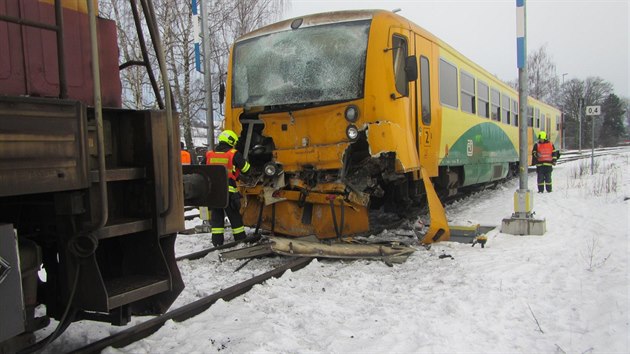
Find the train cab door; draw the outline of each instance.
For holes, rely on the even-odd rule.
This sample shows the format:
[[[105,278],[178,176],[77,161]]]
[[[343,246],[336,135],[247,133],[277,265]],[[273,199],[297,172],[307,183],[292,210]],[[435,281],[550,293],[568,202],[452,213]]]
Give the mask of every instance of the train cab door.
[[[418,64],[418,79],[414,89],[415,97],[414,102],[415,110],[415,122],[417,137],[416,146],[420,160],[420,164],[427,172],[432,177],[438,175],[438,153],[441,130],[437,113],[438,105],[433,102],[437,98],[435,92],[437,92],[437,82],[436,67],[437,63],[433,63],[432,42],[417,33],[413,32],[413,44],[410,53],[416,56]]]

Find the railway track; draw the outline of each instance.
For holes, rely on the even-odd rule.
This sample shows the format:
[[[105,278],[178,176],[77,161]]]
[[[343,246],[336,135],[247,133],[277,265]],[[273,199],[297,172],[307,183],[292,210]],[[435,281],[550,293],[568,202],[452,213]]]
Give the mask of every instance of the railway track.
[[[561,152],[561,156],[559,160],[558,159],[558,164],[561,164],[572,161],[591,158],[591,149],[585,149],[581,151],[573,150]],[[598,148],[593,151],[593,156],[598,157],[616,153],[630,150],[630,147],[626,146],[622,146],[620,147]]]
[[[87,346],[71,351],[75,353],[85,353],[98,352],[109,346],[118,348],[123,347],[148,336],[156,331],[167,321],[171,319],[180,322],[192,317],[206,310],[219,299],[228,301],[245,293],[255,285],[263,282],[273,277],[279,277],[288,269],[297,270],[307,265],[312,258],[292,258],[287,262],[263,274],[255,276],[225,289],[183,305],[163,315],[129,328],[109,337],[101,339]],[[176,261],[200,259],[213,252],[233,248],[244,241],[248,243],[256,241],[259,237],[251,236],[243,241],[235,242],[229,242],[221,246],[208,248],[197,251],[177,257]],[[564,152],[559,164],[580,159],[590,158],[590,151],[580,154],[576,151]],[[410,224],[402,225],[405,220],[380,220],[389,230],[397,227],[408,228]],[[595,149],[595,156],[599,156],[627,151],[628,147],[612,149]],[[235,270],[236,272],[249,261],[247,261]],[[428,210],[416,210],[421,213]],[[453,201],[447,199],[446,204]]]
[[[374,213],[370,215],[370,223],[374,225],[374,229],[362,235],[354,235],[357,236],[369,236],[374,234],[378,234],[384,230],[402,227],[410,228],[409,221],[412,221],[413,217],[428,214],[429,209],[426,206],[422,207],[411,207],[407,212],[405,217],[392,217],[393,214],[382,214]],[[257,241],[260,237],[251,236],[243,241],[226,243],[222,246],[204,249],[190,254],[175,258],[179,261],[184,259],[193,260],[201,258],[214,251],[231,248],[242,242],[250,243]],[[442,202],[447,205],[467,197],[475,193],[488,189],[496,188],[499,183],[491,183],[480,187],[462,189],[462,192],[456,195],[447,197],[441,196]],[[581,153],[576,150],[570,150],[562,153],[561,157],[558,161],[558,165],[573,161],[583,159],[589,159],[591,156],[591,150],[583,150]],[[593,152],[595,157],[603,156],[625,151],[630,150],[630,147],[624,146],[620,147],[598,148]],[[192,220],[200,214],[192,214],[187,216],[187,220]],[[535,171],[535,166],[529,166],[530,172]]]
[[[296,271],[302,268],[309,264],[312,258],[307,257],[291,258],[288,262],[269,271],[199,299],[193,302],[142,323],[136,325],[110,336],[75,350],[69,353],[97,353],[108,347],[120,348],[147,337],[163,326],[166,321],[170,320],[181,322],[197,315],[206,310],[213,304],[220,299],[229,301],[247,292],[255,285],[260,284],[271,278],[278,277],[288,270]]]
[[[187,260],[196,260],[204,257],[208,254],[214,251],[228,249],[232,248],[241,243],[250,243],[258,241],[260,238],[260,236],[252,235],[254,236],[249,236],[243,240],[239,241],[234,241],[226,243],[220,246],[203,249],[199,251],[192,252],[192,253],[181,256],[176,257],[176,261]]]
[[[298,270],[307,265],[313,259],[308,257],[293,258],[293,259],[269,271],[234,285],[215,293],[206,296],[186,305],[182,306],[163,315],[134,326],[81,348],[75,350],[70,353],[91,353],[98,352],[108,347],[120,348],[147,337],[158,330],[166,321],[171,320],[181,322],[193,317],[206,310],[213,304],[220,299],[228,301],[248,292],[255,284],[260,284],[273,277],[280,277],[287,269]],[[256,236],[250,236],[243,241],[237,241],[229,242],[221,246],[208,248],[177,257],[176,261],[201,259],[212,252],[233,248],[240,243],[249,243],[257,241],[260,237]],[[580,153],[576,151],[564,152],[559,164],[580,159],[590,158],[590,151]],[[595,149],[595,156],[600,156],[621,151],[629,148],[621,148],[611,149]],[[391,223],[390,227],[403,222],[403,219]],[[199,215],[193,214],[186,219],[193,219]]]

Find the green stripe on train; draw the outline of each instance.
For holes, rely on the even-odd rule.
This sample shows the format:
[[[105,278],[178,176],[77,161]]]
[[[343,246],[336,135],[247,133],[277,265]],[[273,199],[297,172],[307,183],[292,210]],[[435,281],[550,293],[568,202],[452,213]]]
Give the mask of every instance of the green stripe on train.
[[[518,162],[518,152],[516,147],[505,132],[499,125],[493,123],[487,122],[472,127],[459,137],[452,146],[449,146],[448,154],[440,163],[441,166],[463,166],[464,172],[464,177],[463,186],[492,181],[506,177],[509,170],[509,162]]]

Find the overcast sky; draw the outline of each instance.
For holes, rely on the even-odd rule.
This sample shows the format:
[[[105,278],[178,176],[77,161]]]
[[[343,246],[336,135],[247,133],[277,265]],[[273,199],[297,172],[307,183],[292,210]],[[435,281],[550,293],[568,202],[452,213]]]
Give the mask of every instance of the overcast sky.
[[[598,76],[613,84],[615,93],[622,97],[629,97],[629,52],[630,13],[629,0],[527,0],[527,48],[530,53],[544,45],[556,66],[558,76],[566,81],[573,78],[584,79],[591,76]],[[401,0],[384,1],[366,0],[291,0],[286,18],[321,12],[350,9],[402,9],[399,13],[442,39],[466,56],[503,80],[517,79],[518,73],[516,65],[516,0]]]

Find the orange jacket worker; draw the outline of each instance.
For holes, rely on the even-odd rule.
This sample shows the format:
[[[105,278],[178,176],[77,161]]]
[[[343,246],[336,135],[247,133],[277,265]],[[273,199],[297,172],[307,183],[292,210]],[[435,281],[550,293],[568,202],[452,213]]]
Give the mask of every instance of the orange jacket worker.
[[[238,135],[230,130],[225,130],[218,137],[219,143],[214,150],[206,152],[206,164],[211,165],[221,165],[225,166],[228,172],[229,184],[229,201],[228,206],[224,209],[212,209],[211,221],[212,231],[212,242],[215,247],[224,244],[224,216],[228,217],[231,225],[233,236],[235,241],[239,241],[245,239],[246,235],[240,210],[240,195],[236,186],[236,181],[240,173],[246,173],[250,170],[250,165],[239,151],[234,147],[238,141]]]
[[[551,178],[553,167],[560,156],[559,151],[555,149],[555,147],[547,138],[546,132],[542,131],[538,135],[538,142],[533,146],[532,155],[532,164],[536,166],[537,176],[538,192],[542,194],[545,190],[549,193],[552,192],[552,178]]]

